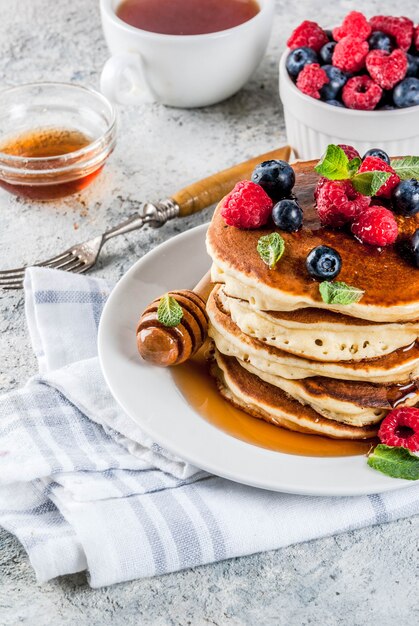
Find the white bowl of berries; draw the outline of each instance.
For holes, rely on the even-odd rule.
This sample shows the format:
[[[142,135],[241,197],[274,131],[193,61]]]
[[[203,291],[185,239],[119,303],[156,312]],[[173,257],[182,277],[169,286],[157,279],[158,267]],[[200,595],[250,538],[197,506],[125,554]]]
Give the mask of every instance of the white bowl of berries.
[[[325,30],[314,22],[305,21],[294,30],[287,42],[288,46],[281,58],[279,72],[279,90],[283,105],[288,141],[298,157],[305,160],[318,158],[329,144],[351,144],[362,154],[376,144],[391,155],[419,154],[419,27],[406,17],[375,16],[369,20],[361,13],[353,11],[347,15],[342,24],[331,31]]]

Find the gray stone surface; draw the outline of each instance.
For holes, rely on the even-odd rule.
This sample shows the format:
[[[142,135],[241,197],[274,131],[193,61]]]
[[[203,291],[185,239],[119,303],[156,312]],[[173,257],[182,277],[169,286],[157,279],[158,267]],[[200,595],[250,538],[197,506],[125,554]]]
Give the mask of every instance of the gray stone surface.
[[[417,543],[419,519],[415,518],[244,558],[237,559],[188,571],[92,591],[87,585],[85,575],[75,575],[38,586],[25,554],[16,540],[0,529],[0,625],[29,624],[39,626],[129,624],[183,625],[188,624],[281,624],[295,626],[308,624],[361,626],[373,620],[383,625],[415,621],[419,614],[417,587]],[[143,200],[165,197],[190,181],[281,144],[286,136],[277,91],[277,59],[291,28],[304,18],[316,19],[324,24],[335,24],[355,3],[348,1],[300,0],[299,4],[278,0],[274,29],[267,56],[254,77],[238,95],[215,107],[192,111],[165,108],[156,104],[121,109],[118,146],[102,176],[83,195],[51,204],[35,204],[16,199],[0,191],[0,265],[4,267],[34,261],[93,234],[127,216]],[[97,0],[0,0],[0,86],[39,80],[71,81],[98,86],[98,72],[108,54],[101,32]],[[7,390],[22,384],[36,369],[25,329],[22,293],[0,293],[0,389]],[[115,280],[144,252],[180,231],[207,220],[210,212],[166,225],[162,230],[138,232],[109,242],[94,274]],[[392,12],[395,2],[386,0],[365,0],[362,8],[370,14]],[[416,0],[404,0],[403,13],[419,18]]]

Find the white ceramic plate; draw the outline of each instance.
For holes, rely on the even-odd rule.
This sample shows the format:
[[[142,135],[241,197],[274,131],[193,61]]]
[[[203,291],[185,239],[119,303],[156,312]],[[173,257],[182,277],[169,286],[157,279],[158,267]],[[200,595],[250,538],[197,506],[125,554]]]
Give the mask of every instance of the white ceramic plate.
[[[207,271],[211,263],[205,249],[205,235],[207,226],[203,225],[177,236],[155,249],[137,262],[119,282],[106,303],[99,329],[99,356],[104,375],[113,395],[129,416],[155,441],[180,457],[199,467],[217,475],[239,482],[261,488],[298,494],[343,496],[375,493],[410,485],[409,481],[389,478],[369,468],[364,456],[338,457],[309,457],[286,454],[261,448],[239,440],[221,431],[201,417],[187,402],[173,381],[170,371],[148,365],[137,354],[135,331],[138,319],[142,311],[150,301],[171,289],[192,288]]]

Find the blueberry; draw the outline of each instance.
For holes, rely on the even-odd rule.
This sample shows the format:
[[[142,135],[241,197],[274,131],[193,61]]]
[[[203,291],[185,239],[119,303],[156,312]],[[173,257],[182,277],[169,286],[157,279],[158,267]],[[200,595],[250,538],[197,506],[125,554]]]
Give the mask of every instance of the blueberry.
[[[410,250],[412,254],[413,260],[416,266],[419,267],[419,229],[417,229],[412,237],[410,241]]]
[[[325,32],[325,33],[329,40],[329,41],[333,41],[334,39],[333,35],[332,30],[327,29],[323,31]]]
[[[335,99],[328,99],[330,100],[325,100],[325,103],[334,106],[344,108],[346,108],[344,104],[340,101]]]
[[[272,212],[272,217],[275,224],[278,228],[286,232],[295,232],[301,228],[303,220],[303,212],[297,201],[289,199],[283,199],[274,205]]]
[[[336,277],[340,272],[342,264],[342,260],[340,254],[334,249],[324,245],[320,245],[310,251],[306,260],[306,266],[309,273],[313,278],[324,280],[330,280]]]
[[[406,77],[418,77],[419,75],[419,58],[411,54],[407,53],[407,59],[408,63]]]
[[[308,47],[300,47],[302,48],[297,48],[291,51],[288,56],[286,62],[286,67],[289,74],[292,78],[296,78],[301,71],[307,64],[318,63],[318,57],[315,51]]]
[[[295,183],[295,176],[294,171],[290,165],[286,162],[281,160],[269,160],[261,163],[255,168],[252,174],[251,179],[254,183],[259,184],[274,201],[289,196]]]
[[[362,158],[362,160],[370,156],[372,157],[376,157],[388,164],[390,164],[390,159],[386,152],[381,149],[378,148],[374,148],[367,151]]]
[[[377,49],[386,51],[391,52],[393,48],[392,40],[390,36],[380,31],[374,31],[370,36],[368,40],[368,45],[369,43],[370,50]]]
[[[394,190],[392,196],[394,208],[400,213],[407,216],[413,216],[419,212],[419,180],[413,179],[402,180]]]
[[[332,59],[334,50],[336,46],[336,42],[330,41],[324,45],[321,49],[319,53],[320,58],[323,63],[328,65],[332,64]]]
[[[377,108],[383,108],[387,105],[392,106],[390,107],[394,108],[393,98],[393,94],[392,90],[383,90],[382,95],[379,102],[377,106]]]
[[[320,95],[323,100],[332,100],[336,99],[342,88],[348,80],[348,76],[342,71],[338,68],[331,65],[323,65],[322,68],[326,74],[329,79],[329,83],[325,84],[320,90]]]
[[[409,77],[403,80],[394,88],[393,95],[393,100],[395,105],[400,108],[408,107],[412,106],[419,105],[419,78]]]

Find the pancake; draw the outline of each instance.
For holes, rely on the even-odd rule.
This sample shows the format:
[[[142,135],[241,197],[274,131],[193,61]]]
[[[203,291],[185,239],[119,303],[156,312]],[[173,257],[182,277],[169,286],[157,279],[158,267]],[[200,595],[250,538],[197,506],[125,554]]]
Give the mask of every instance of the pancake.
[[[272,226],[254,230],[241,230],[226,225],[221,215],[222,200],[217,208],[207,233],[207,249],[213,260],[212,276],[213,282],[223,282],[228,295],[248,301],[254,309],[268,311],[291,311],[309,307],[332,310],[342,314],[376,322],[392,322],[415,321],[419,316],[419,273],[400,253],[400,245],[419,228],[419,215],[411,217],[396,216],[399,229],[398,245],[379,248],[360,244],[349,232],[321,227],[314,207],[313,192],[319,177],[313,168],[315,161],[297,163],[293,165],[296,175],[295,193],[304,211],[304,224],[302,229],[295,233],[280,232],[285,241],[285,252],[275,270],[270,270],[257,254],[257,242],[262,235],[272,232]],[[342,258],[342,267],[338,280],[363,290],[364,294],[360,302],[347,305],[333,305],[324,303],[319,295],[318,282],[309,276],[305,264],[308,252],[318,245],[327,245],[337,250]]]
[[[319,309],[302,309],[290,313],[257,311],[250,306],[248,302],[227,296],[221,287],[218,292],[224,310],[229,313],[233,321],[242,332],[258,339],[265,343],[296,355],[321,361],[359,361],[383,356],[414,343],[419,336],[419,322],[393,323],[378,324]]]
[[[364,439],[374,436],[382,419],[394,406],[414,406],[419,403],[419,273],[401,253],[404,243],[419,227],[419,215],[409,218],[396,216],[400,235],[396,244],[382,249],[361,244],[346,230],[335,230],[321,226],[314,205],[314,190],[319,177],[313,169],[315,162],[295,163],[296,183],[294,192],[304,211],[304,226],[296,233],[281,232],[286,249],[275,269],[269,269],[256,252],[259,237],[274,231],[273,225],[255,230],[242,230],[226,225],[221,215],[222,201],[217,208],[207,233],[207,249],[213,261],[211,276],[216,285],[208,298],[209,334],[215,345],[213,370],[221,395],[254,417],[289,429],[337,438]],[[327,245],[337,250],[342,258],[342,267],[337,280],[363,290],[364,294],[360,302],[347,305],[326,304],[319,294],[319,282],[311,278],[306,267],[307,254],[318,245]]]
[[[416,342],[407,348],[400,349],[382,357],[359,362],[355,361],[345,361],[323,362],[297,356],[263,342],[242,332],[223,308],[222,303],[218,295],[219,287],[211,292],[207,304],[207,312],[210,320],[209,333],[219,351],[227,356],[233,356],[252,365],[259,370],[289,379],[298,379],[316,376],[323,376],[343,380],[354,380],[384,384],[407,383],[419,377],[419,343]]]
[[[272,385],[279,388],[302,404],[308,405],[324,417],[348,424],[359,426],[378,423],[384,418],[388,411],[392,409],[392,397],[397,399],[397,406],[414,406],[419,400],[418,380],[401,388],[397,386],[378,385],[366,382],[344,381],[323,377],[315,377],[296,380],[292,380],[261,371],[249,364],[239,360],[241,367]]]
[[[354,426],[346,424],[321,416],[309,406],[304,406],[277,387],[273,386],[242,368],[236,359],[227,357],[216,352],[212,372],[216,379],[219,390],[223,397],[234,405],[256,418],[262,419],[272,424],[296,431],[342,439],[368,439],[376,436],[377,430],[376,425]]]

